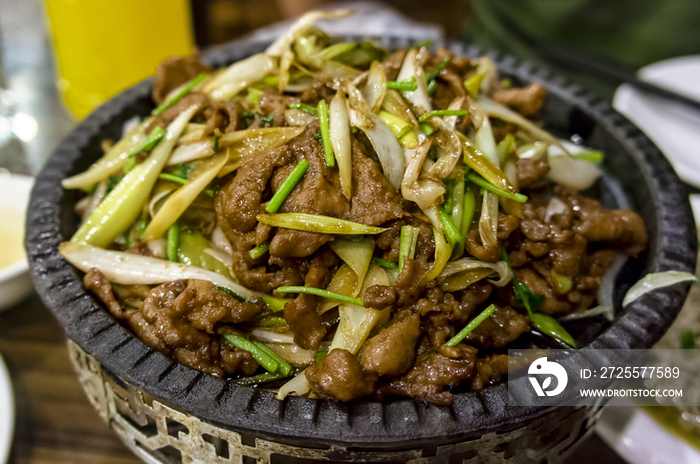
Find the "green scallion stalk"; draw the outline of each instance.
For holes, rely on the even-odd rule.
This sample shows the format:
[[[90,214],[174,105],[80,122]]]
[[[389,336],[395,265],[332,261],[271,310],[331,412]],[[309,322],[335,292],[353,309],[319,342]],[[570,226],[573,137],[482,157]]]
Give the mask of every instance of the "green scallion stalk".
[[[287,321],[283,317],[275,316],[267,316],[260,320],[256,325],[258,327],[278,327],[287,325]]]
[[[387,88],[400,91],[413,91],[417,90],[417,85],[415,77],[412,77],[398,82],[394,81],[387,81]]]
[[[183,185],[187,184],[188,180],[178,176],[172,174],[166,173],[161,173],[160,175],[159,173],[159,178],[176,183]]]
[[[228,288],[223,286],[215,285],[217,289],[226,293],[235,299],[240,302],[247,303],[251,303],[248,301],[244,298],[236,293],[232,290]]]
[[[283,286],[277,288],[275,292],[282,293],[301,293],[314,295],[356,305],[357,306],[364,307],[363,299],[352,297],[318,288],[301,286]]]
[[[291,374],[292,370],[292,366],[279,356],[272,351],[266,346],[259,341],[255,341],[254,344],[279,364],[279,372],[287,376]]]
[[[278,312],[283,310],[285,305],[292,300],[290,299],[279,298],[268,296],[264,296],[263,300],[270,310],[274,312]]]
[[[419,117],[419,123],[424,122],[430,118],[436,116],[462,116],[469,115],[469,110],[434,110],[425,113]]]
[[[317,108],[321,132],[326,165],[330,167],[335,167],[336,164],[334,154],[331,143],[330,136],[328,106],[325,100],[320,100]]]
[[[177,93],[157,107],[157,108],[152,111],[152,116],[157,116],[161,114],[176,103],[182,98],[189,93],[200,83],[207,77],[207,73],[202,73],[193,79],[188,83],[181,88]]]
[[[372,257],[372,262],[376,264],[385,269],[395,269],[398,267],[397,263],[380,258],[376,257]]]
[[[446,198],[443,204],[445,211],[449,214],[451,214],[453,209],[454,203],[453,193],[454,189],[454,179],[444,179],[444,183],[446,190]]]
[[[245,377],[238,379],[232,381],[238,385],[245,386],[254,386],[269,382],[286,378],[287,376],[281,373],[272,373],[266,372],[249,377]]]
[[[398,265],[400,273],[403,269],[405,259],[413,259],[415,255],[415,251],[418,237],[418,229],[409,225],[401,227],[400,238],[399,261]]]
[[[128,229],[124,231],[123,235],[125,242],[125,249],[128,250],[132,248],[132,243],[130,238],[131,232],[131,228],[128,228]]]
[[[322,350],[320,350],[315,352],[315,361],[316,363],[320,363],[323,359],[325,359],[328,354],[328,351]]]
[[[269,243],[264,243],[258,246],[257,246],[250,250],[249,254],[251,258],[251,259],[256,260],[260,258],[266,254],[268,252],[269,248]]]
[[[235,347],[250,352],[255,360],[270,373],[277,373],[280,367],[279,363],[274,358],[270,356],[256,344],[239,335],[230,334],[226,334],[222,336],[226,341]]]
[[[138,236],[138,240],[143,240],[144,233],[148,224],[147,220],[144,216],[138,221],[137,230]]]
[[[450,59],[446,58],[440,62],[434,70],[426,73],[426,80],[429,81],[435,80],[436,78],[444,68],[449,61],[449,60]]]
[[[167,235],[167,248],[166,246],[168,260],[172,262],[179,262],[179,248],[180,244],[179,229],[179,221],[177,220],[169,227]]]
[[[419,126],[420,130],[427,136],[429,136],[436,131],[429,124],[425,123],[420,123]]]
[[[289,106],[290,109],[295,109],[303,111],[313,116],[318,116],[318,112],[317,108],[315,108],[309,105],[301,103],[294,103],[290,105]]]
[[[461,241],[461,237],[460,232],[454,224],[450,218],[450,215],[446,211],[444,207],[441,207],[439,211],[439,217],[445,233],[448,243],[453,246],[457,243]]]
[[[401,139],[410,133],[413,129],[410,125],[408,125],[402,129],[396,136],[396,138],[400,140]]]
[[[437,87],[437,80],[432,80],[428,82],[427,87],[427,91],[429,95],[431,95],[436,91]]]
[[[528,200],[527,196],[519,193],[513,194],[502,190],[496,187],[482,177],[471,171],[467,176],[468,180],[473,182],[478,185],[484,189],[489,191],[495,194],[509,199],[514,200],[520,203],[524,203]]]
[[[276,213],[294,188],[305,174],[309,167],[309,162],[305,160],[301,160],[280,187],[274,194],[270,201],[265,205],[265,210],[270,213]]]
[[[483,311],[471,321],[457,334],[444,345],[448,346],[453,347],[460,343],[463,339],[477,327],[486,319],[492,315],[496,308],[494,304],[492,304]]]

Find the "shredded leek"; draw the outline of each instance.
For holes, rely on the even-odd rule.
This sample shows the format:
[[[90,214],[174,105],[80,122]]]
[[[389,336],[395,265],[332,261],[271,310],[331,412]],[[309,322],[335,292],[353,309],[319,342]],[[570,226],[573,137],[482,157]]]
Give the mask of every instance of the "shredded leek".
[[[518,193],[513,194],[502,190],[498,188],[481,177],[471,172],[467,175],[467,179],[473,182],[483,188],[497,195],[516,201],[520,203],[525,203],[529,198],[525,195]]]
[[[494,304],[492,304],[483,311],[471,321],[457,334],[451,339],[444,344],[447,346],[453,347],[458,344],[475,329],[486,319],[492,315],[496,308]]]
[[[222,336],[226,341],[235,347],[250,352],[255,360],[270,373],[276,373],[280,368],[280,364],[275,359],[260,348],[260,346],[255,343],[248,340],[241,336],[232,334],[226,334]]]
[[[404,80],[398,82],[394,81],[387,81],[387,88],[394,90],[405,91],[414,91],[418,88],[415,77],[411,77]]]
[[[292,371],[292,366],[279,356],[273,352],[266,346],[259,341],[255,341],[254,344],[261,351],[271,357],[274,361],[278,363],[279,366],[278,371],[285,376],[289,376]]]
[[[265,210],[270,213],[276,213],[294,188],[305,174],[309,167],[309,162],[304,159],[300,161],[280,187],[274,194],[270,201],[265,205]]]
[[[375,235],[385,231],[388,229],[371,226],[367,226],[338,218],[320,215],[300,213],[280,213],[271,215],[257,215],[258,221],[272,226],[305,231],[321,233],[343,235]]]
[[[320,100],[317,108],[322,138],[325,160],[327,166],[331,167],[335,167],[335,159],[330,138],[330,128],[328,112],[328,106],[325,100]]]
[[[449,244],[453,246],[457,243],[461,241],[462,237],[461,237],[459,229],[454,225],[448,214],[444,208],[440,208],[439,217],[446,235]]]
[[[176,103],[182,98],[189,93],[208,76],[206,73],[202,73],[194,78],[180,89],[176,94],[169,98],[155,109],[151,112],[153,116],[157,116],[161,114]]]
[[[434,70],[429,72],[425,73],[426,79],[429,82],[436,79],[436,78],[444,68],[447,64],[449,62],[449,58],[445,58],[438,64]]]
[[[277,288],[275,292],[282,293],[300,293],[309,294],[326,298],[332,299],[362,307],[365,307],[362,299],[332,292],[322,289],[312,287],[300,286],[283,286]]]
[[[419,122],[423,122],[427,121],[430,117],[447,116],[464,116],[470,114],[468,110],[434,110],[425,113],[418,118]]]

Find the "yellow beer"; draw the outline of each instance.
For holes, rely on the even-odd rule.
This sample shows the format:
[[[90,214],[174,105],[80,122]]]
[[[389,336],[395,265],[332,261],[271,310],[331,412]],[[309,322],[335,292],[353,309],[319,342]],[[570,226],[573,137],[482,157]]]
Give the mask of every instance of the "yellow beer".
[[[193,52],[194,44],[189,0],[44,0],[53,37],[58,77],[58,86],[65,103],[76,117],[83,117],[99,104],[119,92],[153,74],[158,63],[173,55],[185,56]]]

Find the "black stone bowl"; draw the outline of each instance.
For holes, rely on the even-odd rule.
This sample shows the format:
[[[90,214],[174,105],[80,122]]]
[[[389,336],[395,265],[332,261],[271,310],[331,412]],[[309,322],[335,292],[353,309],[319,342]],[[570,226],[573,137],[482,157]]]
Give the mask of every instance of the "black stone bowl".
[[[32,274],[38,292],[71,339],[118,378],[194,416],[224,428],[290,444],[384,450],[418,448],[474,440],[492,432],[504,433],[542,421],[556,411],[551,408],[509,408],[505,383],[476,392],[457,393],[452,407],[439,407],[410,399],[388,402],[360,402],[345,404],[333,401],[291,397],[279,402],[270,391],[240,386],[182,365],[149,348],[121,325],[84,289],[81,273],[61,258],[58,244],[69,239],[79,224],[73,209],[80,194],[61,188],[61,180],[84,170],[101,155],[100,142],[104,139],[118,139],[124,122],[136,115],[145,116],[154,108],[149,96],[153,81],[149,79],[121,93],[94,111],[62,141],[36,181],[28,213],[26,247]],[[619,305],[626,290],[644,273],[671,270],[694,272],[697,251],[696,232],[686,190],[664,156],[645,135],[604,101],[567,80],[548,71],[507,56],[489,53],[503,77],[509,77],[517,86],[536,81],[550,92],[541,115],[548,129],[561,137],[581,136],[584,144],[604,151],[606,175],[592,191],[608,208],[622,205],[625,201],[644,218],[650,238],[648,250],[635,260],[630,260],[617,278],[615,296],[618,313],[613,324],[592,320],[594,329],[572,329],[586,350],[600,348],[651,348],[671,324],[685,301],[690,284],[680,284],[653,291],[622,310]],[[265,44],[240,41],[210,50],[202,56],[205,63],[219,68],[265,49]],[[485,52],[456,42],[447,44],[457,55],[475,57]],[[411,45],[403,40],[383,39],[390,48]],[[581,436],[591,424],[566,433]]]

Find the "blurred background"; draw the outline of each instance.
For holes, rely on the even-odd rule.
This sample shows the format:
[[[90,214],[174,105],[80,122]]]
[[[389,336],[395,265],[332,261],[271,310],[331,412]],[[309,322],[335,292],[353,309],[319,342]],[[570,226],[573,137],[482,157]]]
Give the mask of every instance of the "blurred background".
[[[2,171],[35,176],[59,142],[86,114],[110,97],[154,73],[157,63],[172,55],[187,55],[194,51],[241,38],[271,40],[296,16],[315,8],[351,7],[359,14],[326,29],[337,34],[390,35],[434,40],[447,39],[464,40],[528,60],[569,76],[608,101],[648,133],[671,160],[692,193],[698,194],[700,185],[700,111],[640,90],[644,82],[673,91],[675,95],[700,100],[700,40],[696,31],[700,21],[700,0],[449,0],[390,0],[383,2],[332,2],[313,0],[0,0],[0,183],[5,182]],[[67,357],[62,333],[35,294],[0,315],[0,351],[7,359],[15,392],[17,418],[11,462],[131,463],[138,462],[101,421],[82,394]],[[688,443],[700,443],[700,413],[687,411],[656,418],[628,408],[618,408],[598,434],[581,447],[570,463],[603,462],[627,462],[682,463],[700,462],[700,454]],[[666,347],[679,347],[680,334],[700,327],[697,286],[677,323],[661,344]],[[0,464],[3,460],[2,420],[8,416],[0,394]]]

